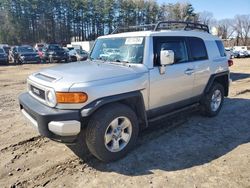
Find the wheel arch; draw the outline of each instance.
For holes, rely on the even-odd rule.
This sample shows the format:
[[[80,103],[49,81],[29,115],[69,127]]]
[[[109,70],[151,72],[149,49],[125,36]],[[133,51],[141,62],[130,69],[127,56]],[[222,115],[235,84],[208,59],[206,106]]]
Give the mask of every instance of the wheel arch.
[[[228,96],[229,92],[229,71],[224,71],[226,72],[223,72],[211,75],[207,84],[204,91],[204,94],[208,93],[214,82],[217,82],[221,84],[224,88],[224,96]]]
[[[146,112],[143,97],[140,91],[132,91],[134,92],[130,92],[122,94],[114,95],[95,100],[81,109],[81,115],[83,118],[87,118],[97,111],[99,109],[103,107],[108,104],[115,103],[121,103],[126,105],[130,107],[135,113],[138,119],[138,121],[140,129],[143,129],[147,127],[148,125]]]

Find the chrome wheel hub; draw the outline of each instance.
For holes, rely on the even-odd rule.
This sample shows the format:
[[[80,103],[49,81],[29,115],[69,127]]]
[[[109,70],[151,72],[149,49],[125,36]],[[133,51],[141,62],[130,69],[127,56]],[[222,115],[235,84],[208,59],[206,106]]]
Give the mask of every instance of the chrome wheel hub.
[[[220,90],[215,90],[212,96],[211,103],[210,102],[211,110],[215,112],[216,111],[217,111],[220,106],[222,100],[222,96]]]
[[[118,152],[125,148],[125,146],[129,143],[132,133],[132,125],[129,119],[125,117],[121,116],[116,118],[110,123],[105,132],[104,139],[105,146],[109,151],[114,152]]]

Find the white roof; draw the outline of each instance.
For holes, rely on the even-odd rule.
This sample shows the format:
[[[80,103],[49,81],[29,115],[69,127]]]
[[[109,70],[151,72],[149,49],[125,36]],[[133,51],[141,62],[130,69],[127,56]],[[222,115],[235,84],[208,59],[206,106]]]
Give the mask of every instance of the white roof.
[[[120,33],[116,34],[112,34],[99,37],[100,38],[106,38],[130,37],[137,37],[142,36],[140,37],[155,36],[185,36],[198,37],[203,39],[204,40],[220,40],[219,38],[211,34],[206,32],[197,31],[191,30],[193,31],[177,30],[164,30],[160,31],[146,31],[128,32]]]

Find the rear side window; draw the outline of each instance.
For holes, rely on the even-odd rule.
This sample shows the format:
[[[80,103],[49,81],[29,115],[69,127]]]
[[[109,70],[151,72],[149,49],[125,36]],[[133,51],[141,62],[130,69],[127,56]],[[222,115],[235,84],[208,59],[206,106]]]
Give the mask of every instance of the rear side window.
[[[204,42],[202,39],[193,37],[189,37],[191,38],[188,38],[189,47],[190,51],[190,60],[193,61],[205,60],[208,59],[207,52]]]
[[[222,57],[225,57],[226,55],[223,43],[221,42],[223,41],[216,40],[216,42],[218,49],[220,53],[221,58]]]

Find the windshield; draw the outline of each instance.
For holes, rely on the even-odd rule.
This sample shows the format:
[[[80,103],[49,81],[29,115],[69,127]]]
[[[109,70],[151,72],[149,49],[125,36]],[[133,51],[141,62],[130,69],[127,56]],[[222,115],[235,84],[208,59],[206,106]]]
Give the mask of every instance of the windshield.
[[[132,63],[142,63],[143,59],[144,43],[144,37],[132,37],[124,38],[126,37],[122,38],[113,38],[97,39],[97,40],[93,49],[90,56],[91,59],[99,59],[107,61],[125,62]]]
[[[5,52],[1,47],[0,49],[0,53],[5,53]]]
[[[18,52],[34,52],[33,48],[31,47],[18,47]]]

